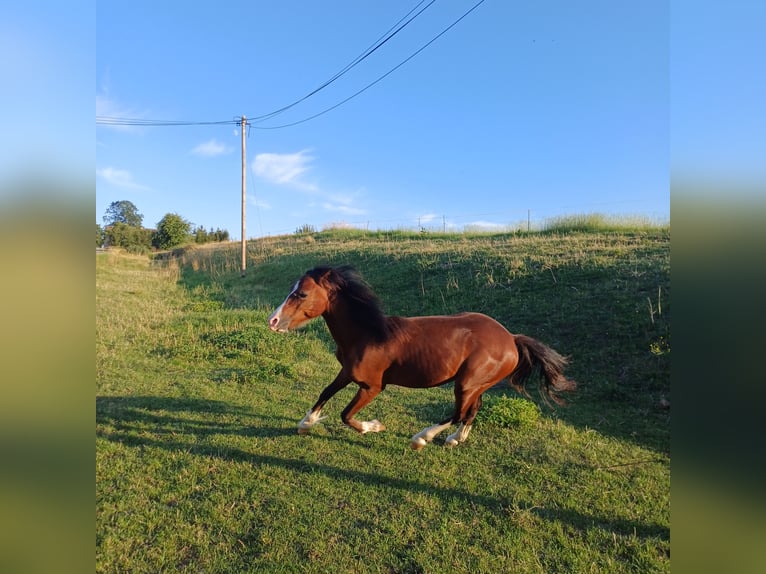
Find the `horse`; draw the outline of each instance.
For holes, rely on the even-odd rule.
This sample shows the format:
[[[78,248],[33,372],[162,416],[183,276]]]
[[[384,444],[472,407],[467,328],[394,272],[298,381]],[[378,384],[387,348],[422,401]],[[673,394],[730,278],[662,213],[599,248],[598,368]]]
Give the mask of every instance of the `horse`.
[[[307,271],[294,285],[285,299],[268,318],[268,327],[275,332],[284,333],[298,328],[319,316],[323,317],[336,344],[336,357],[342,367],[334,380],[321,392],[317,401],[298,424],[298,433],[305,434],[325,417],[321,416],[322,409],[335,394],[353,382],[360,388],[341,414],[342,423],[363,434],[383,431],[386,427],[379,420],[359,421],[354,417],[388,385],[416,388],[430,388],[454,381],[455,408],[451,416],[415,434],[409,443],[413,449],[420,450],[442,432],[457,424],[457,430],[446,439],[445,446],[455,446],[466,441],[486,390],[506,378],[515,390],[527,396],[525,383],[535,371],[541,371],[540,388],[542,397],[562,406],[565,402],[557,393],[574,391],[577,384],[562,374],[568,360],[546,345],[528,336],[511,333],[496,320],[481,313],[465,312],[447,316],[429,316],[411,317],[388,316],[383,312],[378,297],[352,266],[336,267],[320,266]]]

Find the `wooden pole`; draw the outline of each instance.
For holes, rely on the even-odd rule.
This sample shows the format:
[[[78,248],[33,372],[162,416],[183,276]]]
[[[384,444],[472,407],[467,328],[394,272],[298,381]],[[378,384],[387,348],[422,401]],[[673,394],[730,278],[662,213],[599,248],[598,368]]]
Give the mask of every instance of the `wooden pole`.
[[[244,115],[241,118],[241,151],[242,155],[241,164],[241,227],[241,277],[245,277],[246,273],[246,156],[245,133],[247,121]]]

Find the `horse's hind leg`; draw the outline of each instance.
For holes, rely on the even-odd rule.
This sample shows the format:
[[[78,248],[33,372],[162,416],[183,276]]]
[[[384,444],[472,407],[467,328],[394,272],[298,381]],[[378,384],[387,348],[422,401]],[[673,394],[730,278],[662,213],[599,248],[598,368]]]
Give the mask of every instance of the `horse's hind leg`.
[[[412,437],[410,445],[413,450],[420,450],[433,440],[436,436],[453,425],[453,417],[450,418],[430,427],[424,429]]]
[[[466,441],[471,430],[473,422],[482,402],[481,395],[479,395],[470,405],[462,419],[456,432],[448,436],[444,445],[452,447]]]
[[[462,422],[465,415],[465,411],[466,397],[458,380],[455,384],[455,410],[452,416],[435,425],[426,428],[412,437],[410,445],[413,450],[420,450],[433,440],[439,434],[455,424]],[[451,439],[456,435],[450,435]],[[455,442],[452,444],[459,444]]]
[[[473,425],[468,425],[461,422],[456,432],[448,436],[445,442],[445,446],[454,447],[461,443],[466,441]]]

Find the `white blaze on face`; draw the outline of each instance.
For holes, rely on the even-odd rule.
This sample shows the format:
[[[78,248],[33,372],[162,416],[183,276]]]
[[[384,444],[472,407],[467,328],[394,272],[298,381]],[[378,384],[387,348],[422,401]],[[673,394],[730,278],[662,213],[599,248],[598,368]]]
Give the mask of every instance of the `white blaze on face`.
[[[284,300],[271,315],[268,320],[269,325],[272,330],[277,331],[283,332],[288,330],[285,328],[280,328],[281,316],[282,311],[286,303],[289,299],[297,290],[299,285],[299,281],[297,281],[290,292]]]

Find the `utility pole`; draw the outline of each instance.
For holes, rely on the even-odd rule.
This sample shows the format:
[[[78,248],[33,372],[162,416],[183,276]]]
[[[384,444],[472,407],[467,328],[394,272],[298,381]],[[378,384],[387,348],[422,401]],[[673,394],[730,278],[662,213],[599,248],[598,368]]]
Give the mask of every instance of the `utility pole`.
[[[246,156],[245,133],[247,122],[245,115],[241,116],[241,151],[242,155],[241,162],[241,191],[242,195],[241,200],[241,277],[245,277],[246,273]]]

